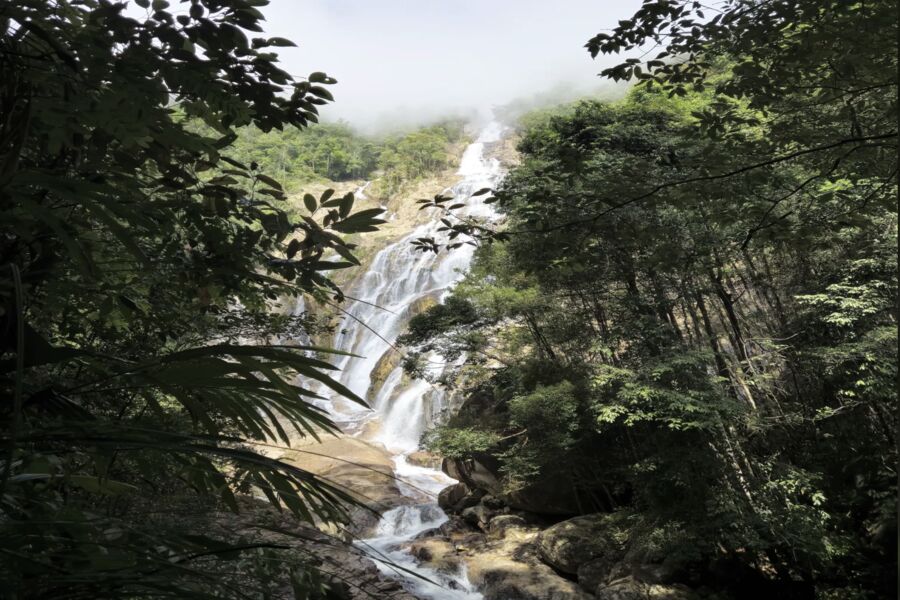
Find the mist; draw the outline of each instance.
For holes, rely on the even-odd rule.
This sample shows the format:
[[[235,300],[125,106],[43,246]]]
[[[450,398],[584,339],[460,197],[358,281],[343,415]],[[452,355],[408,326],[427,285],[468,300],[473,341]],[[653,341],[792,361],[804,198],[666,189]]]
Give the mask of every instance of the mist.
[[[593,60],[582,46],[594,33],[614,27],[619,20],[631,17],[640,0],[562,0],[554,3],[531,0],[454,0],[442,2],[427,0],[275,0],[261,11],[267,16],[266,34],[292,39],[299,47],[278,49],[284,68],[299,78],[313,71],[325,71],[339,81],[331,88],[336,101],[322,109],[322,120],[342,120],[369,132],[424,123],[441,117],[485,115],[494,107],[516,101],[538,103],[552,99],[565,100],[597,92],[608,94],[613,85],[596,74],[617,59],[609,56]]]

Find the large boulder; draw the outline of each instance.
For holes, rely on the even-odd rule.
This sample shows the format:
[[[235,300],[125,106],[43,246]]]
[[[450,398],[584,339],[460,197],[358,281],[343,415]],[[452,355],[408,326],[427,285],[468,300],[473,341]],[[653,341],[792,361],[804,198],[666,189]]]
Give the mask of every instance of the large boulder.
[[[584,590],[592,593],[604,583],[608,581],[617,565],[606,558],[596,558],[578,566],[576,574],[577,576],[578,585]]]
[[[441,490],[438,495],[438,503],[440,507],[446,511],[454,509],[469,493],[468,487],[463,483],[457,483]]]
[[[433,453],[421,450],[410,453],[407,456],[407,460],[409,464],[434,469],[438,469],[441,467],[442,459],[437,455]]]
[[[482,504],[478,504],[465,509],[459,514],[467,523],[484,531],[488,531],[488,525],[493,517],[498,513]]]
[[[593,600],[590,596],[583,591],[574,583],[560,576],[536,557],[531,541],[535,534],[519,530],[520,535],[507,536],[500,540],[489,542],[467,557],[466,561],[470,580],[483,595],[484,600]]]
[[[523,529],[527,527],[526,521],[521,516],[515,515],[499,515],[490,520],[489,527],[489,533],[496,536],[503,537],[512,530],[517,529]]]
[[[368,443],[357,438],[342,435],[333,437],[324,435],[320,442],[310,438],[294,441],[291,449],[285,450],[274,456],[317,475],[340,486],[356,497],[360,502],[377,511],[383,511],[409,501],[398,488],[394,474],[394,464],[391,456],[383,447]],[[354,533],[364,536],[369,534],[378,521],[376,514],[369,510],[359,509],[354,512]]]
[[[676,585],[648,584],[638,581],[631,577],[625,577],[600,586],[596,589],[595,596],[596,600],[696,600],[696,595],[684,586]]]
[[[591,600],[591,597],[566,580],[547,573],[542,573],[526,566],[512,563],[502,563],[494,567],[486,569],[478,586],[483,595],[484,600]]]
[[[537,538],[537,547],[539,555],[543,561],[555,569],[566,574],[577,575],[580,566],[602,559],[604,563],[611,566],[623,558],[628,535],[623,516],[617,513],[598,513],[576,517],[560,522],[542,531]],[[591,576],[598,577],[596,573]]]

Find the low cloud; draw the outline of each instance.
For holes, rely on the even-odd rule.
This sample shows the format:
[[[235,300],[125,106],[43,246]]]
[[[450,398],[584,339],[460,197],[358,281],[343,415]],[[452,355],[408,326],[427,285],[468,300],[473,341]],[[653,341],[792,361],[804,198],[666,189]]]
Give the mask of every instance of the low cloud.
[[[289,38],[300,46],[280,51],[284,67],[298,77],[321,69],[340,81],[332,89],[337,102],[322,109],[325,120],[343,119],[366,130],[421,123],[451,114],[472,115],[515,100],[552,96],[567,99],[611,87],[596,74],[615,59],[606,56],[593,61],[582,45],[595,33],[615,26],[618,20],[630,17],[640,0],[558,0],[554,2],[531,0],[279,0],[262,10],[267,18],[267,34]]]

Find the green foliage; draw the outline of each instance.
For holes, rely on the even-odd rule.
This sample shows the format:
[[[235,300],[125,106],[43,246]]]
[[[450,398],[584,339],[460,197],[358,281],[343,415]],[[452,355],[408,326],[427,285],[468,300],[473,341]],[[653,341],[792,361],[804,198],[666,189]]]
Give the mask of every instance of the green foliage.
[[[897,212],[897,8],[890,2],[727,1],[714,11],[693,1],[649,1],[615,29],[588,42],[592,54],[636,50],[648,41],[662,44],[661,56],[630,59],[603,72],[609,77],[641,81],[622,102],[584,101],[524,118],[519,149],[523,158],[493,195],[506,220],[499,231],[460,224],[452,229],[459,238],[479,245],[473,268],[453,296],[474,306],[480,336],[467,335],[466,325],[431,330],[436,350],[445,342],[469,357],[459,373],[467,378],[478,365],[482,379],[469,381],[471,405],[491,409],[483,425],[464,408],[453,426],[479,427],[511,441],[491,449],[514,486],[562,472],[603,501],[599,507],[631,510],[645,544],[659,537],[694,546],[685,555],[704,566],[723,559],[786,583],[800,579],[822,597],[888,597],[896,595],[896,542]],[[565,379],[579,392],[562,393]]]
[[[330,101],[332,79],[322,72],[297,82],[279,68],[273,49],[291,42],[250,36],[261,30],[260,0],[197,0],[177,16],[165,2],[137,2],[147,15],[135,20],[124,13],[125,5],[96,0],[48,2],[28,0],[4,5],[0,19],[0,290],[0,511],[0,587],[13,598],[247,597],[221,576],[225,560],[268,544],[258,537],[238,542],[233,535],[210,535],[222,510],[238,511],[242,495],[252,494],[306,522],[344,521],[352,498],[344,491],[295,466],[259,454],[253,442],[289,443],[294,437],[326,435],[336,428],[313,402],[322,386],[362,403],[331,376],[333,349],[246,342],[321,332],[325,326],[314,315],[274,316],[271,304],[284,295],[307,295],[327,302],[342,296],[325,272],[357,262],[342,235],[374,230],[380,210],[352,213],[353,197],[333,198],[331,189],[314,201],[320,212],[295,222],[285,209],[283,187],[248,156],[247,164],[233,153],[238,132],[250,127],[263,132],[299,129],[317,120],[317,107]],[[309,564],[296,571],[311,596],[318,584]],[[332,251],[343,257],[343,264],[321,260]]]
[[[672,430],[706,429],[712,430],[719,426],[723,417],[732,418],[740,414],[740,406],[722,392],[721,382],[706,370],[712,358],[707,351],[666,356],[642,365],[637,371],[609,365],[598,366],[593,380],[594,408],[598,428],[604,429],[618,422],[631,427],[643,421],[655,421]]]
[[[579,430],[579,404],[573,384],[567,381],[551,386],[538,386],[530,393],[513,397],[508,403],[509,425],[513,430],[524,432],[525,438],[517,439],[512,446],[500,455],[504,460],[503,470],[507,477],[507,487],[512,490],[522,486],[553,465],[565,460],[569,452],[574,448]]]
[[[453,120],[426,127],[401,135],[389,136],[381,142],[381,149],[376,163],[382,173],[373,192],[381,196],[386,196],[396,192],[403,181],[414,181],[430,173],[438,172],[450,166],[452,157],[449,151],[451,145],[457,143],[464,138],[463,122]]]
[[[424,312],[411,318],[407,331],[397,342],[401,344],[410,345],[418,344],[429,338],[440,334],[452,328],[472,324],[476,317],[476,311],[470,302],[452,295],[442,303],[430,307]]]
[[[573,435],[577,428],[578,401],[575,396],[575,389],[572,383],[564,382],[553,386],[538,386],[532,393],[513,397],[508,403],[510,424],[514,428],[523,428],[529,431],[533,442],[554,454],[568,450],[575,442]]]
[[[476,430],[471,428],[454,428],[439,426],[428,431],[423,439],[423,447],[432,452],[436,452],[447,458],[456,459],[463,459],[468,458],[478,453],[486,452],[496,445],[500,437],[490,432]]]
[[[463,124],[459,121],[447,121],[407,132],[388,136],[360,134],[344,123],[323,123],[311,128],[264,132],[254,127],[244,128],[230,148],[231,157],[245,163],[256,162],[260,170],[282,181],[288,191],[298,191],[307,182],[323,178],[332,181],[375,179],[375,188],[369,191],[383,197],[396,191],[401,182],[412,181],[450,166],[452,145],[460,141],[463,135]]]
[[[367,179],[376,168],[381,149],[378,143],[357,133],[344,123],[322,123],[315,127],[303,130],[295,129],[265,133],[257,129],[249,128],[242,132],[234,144],[233,151],[236,157],[245,162],[254,160],[260,165],[260,169],[284,181],[290,189],[299,187],[304,182],[320,177],[335,181],[342,181],[350,179]]]

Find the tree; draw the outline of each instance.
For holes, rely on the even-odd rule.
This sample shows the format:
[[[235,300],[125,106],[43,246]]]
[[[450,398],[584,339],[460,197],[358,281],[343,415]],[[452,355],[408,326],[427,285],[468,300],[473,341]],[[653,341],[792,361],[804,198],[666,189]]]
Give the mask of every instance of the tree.
[[[535,481],[563,473],[593,501],[585,511],[616,509],[633,515],[629,551],[633,556],[664,555],[683,570],[711,574],[714,564],[756,573],[756,585],[716,582],[732,591],[761,595],[774,584],[779,595],[796,585],[824,597],[874,598],[895,595],[895,462],[896,391],[897,285],[896,147],[891,132],[877,107],[864,120],[863,139],[850,135],[833,102],[814,105],[792,126],[786,111],[751,109],[749,96],[731,99],[737,115],[754,115],[718,129],[705,125],[707,115],[720,114],[722,95],[715,87],[733,80],[740,61],[733,48],[712,62],[703,89],[639,85],[620,103],[585,101],[527,119],[518,149],[523,157],[492,197],[506,221],[501,231],[455,216],[443,197],[422,204],[445,209],[451,231],[478,244],[473,269],[445,306],[433,307],[414,322],[409,342],[469,357],[460,371],[468,402],[432,439],[439,450],[445,442],[457,456],[477,458],[487,445],[511,485],[523,472]],[[523,418],[522,406],[537,400],[565,420]],[[799,106],[806,92],[779,90],[771,105]],[[550,436],[551,465],[532,450]],[[815,72],[822,57],[813,54],[803,68]],[[572,395],[556,393],[569,383]]]
[[[306,126],[317,121],[317,108],[333,98],[325,86],[335,81],[322,72],[297,81],[279,67],[274,49],[293,44],[281,38],[247,37],[260,30],[262,0],[194,0],[178,14],[163,0],[137,0],[148,11],[142,20],[127,17],[124,4],[100,0],[28,0],[0,5],[0,203],[3,213],[0,241],[0,421],[4,448],[0,464],[1,587],[13,597],[247,597],[260,581],[237,588],[215,559],[268,544],[257,538],[240,540],[204,535],[203,515],[219,505],[238,510],[237,491],[256,491],[303,520],[342,520],[351,495],[300,469],[259,454],[247,442],[269,440],[288,444],[291,437],[333,432],[334,426],[313,403],[320,385],[362,402],[330,376],[329,349],[240,343],[249,326],[259,338],[314,327],[312,320],[272,315],[271,304],[281,296],[303,294],[326,300],[341,296],[324,271],[357,263],[340,234],[375,229],[378,210],[350,214],[353,197],[311,199],[315,217],[292,222],[282,204],[285,196],[278,181],[228,154],[240,128],[252,125],[265,132]],[[300,598],[325,593],[307,558],[284,567]],[[186,517],[182,510],[192,495],[201,515]],[[345,258],[343,263],[321,261],[331,251]]]

